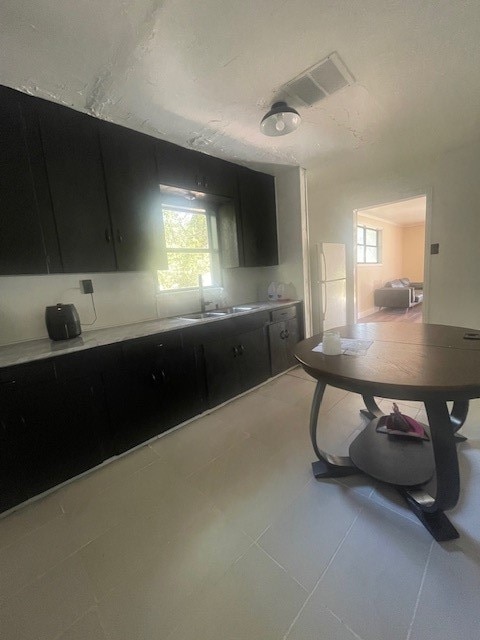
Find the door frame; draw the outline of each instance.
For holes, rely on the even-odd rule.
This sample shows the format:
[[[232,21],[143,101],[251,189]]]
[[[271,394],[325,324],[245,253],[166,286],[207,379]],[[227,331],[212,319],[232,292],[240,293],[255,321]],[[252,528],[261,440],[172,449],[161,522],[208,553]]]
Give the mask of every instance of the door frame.
[[[353,322],[357,324],[358,318],[357,295],[357,281],[356,240],[357,215],[363,212],[376,207],[383,206],[409,200],[424,196],[426,198],[425,217],[425,234],[424,257],[424,298],[422,310],[424,323],[429,323],[430,307],[429,300],[430,270],[429,249],[431,242],[432,195],[432,188],[430,187],[425,189],[412,191],[410,194],[384,201],[379,202],[375,201],[368,205],[357,208],[352,211],[353,253],[353,311],[354,315]]]

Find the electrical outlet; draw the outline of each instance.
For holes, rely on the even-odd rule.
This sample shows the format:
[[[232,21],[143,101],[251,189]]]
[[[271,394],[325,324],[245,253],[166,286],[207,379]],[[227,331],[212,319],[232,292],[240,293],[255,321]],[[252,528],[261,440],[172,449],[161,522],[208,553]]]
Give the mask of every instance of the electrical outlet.
[[[439,254],[439,243],[435,243],[430,245],[430,253],[433,255]]]
[[[80,280],[80,289],[82,293],[86,294],[90,294],[94,292],[92,280],[88,279],[84,279],[86,280]]]

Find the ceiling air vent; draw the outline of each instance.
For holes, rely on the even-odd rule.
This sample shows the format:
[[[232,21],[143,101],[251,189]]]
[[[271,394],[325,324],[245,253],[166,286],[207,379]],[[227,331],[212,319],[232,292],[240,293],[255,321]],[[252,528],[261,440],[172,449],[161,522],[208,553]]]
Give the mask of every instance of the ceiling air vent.
[[[335,52],[319,63],[315,65],[305,71],[290,82],[285,85],[284,89],[291,97],[300,100],[305,106],[311,106],[316,103],[339,90],[356,82],[353,77],[345,66],[336,52]]]

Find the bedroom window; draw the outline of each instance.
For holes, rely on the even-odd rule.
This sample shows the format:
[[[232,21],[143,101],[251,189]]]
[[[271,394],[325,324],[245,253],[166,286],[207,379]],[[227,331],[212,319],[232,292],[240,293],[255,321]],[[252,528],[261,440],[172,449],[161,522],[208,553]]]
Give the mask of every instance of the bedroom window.
[[[198,288],[198,276],[202,273],[204,286],[220,286],[220,276],[218,242],[216,230],[216,221],[214,212],[198,208],[179,207],[171,205],[164,205],[162,209],[165,231],[168,265],[168,270],[158,270],[158,282],[160,291],[193,289]]]
[[[357,264],[379,264],[381,261],[381,230],[361,225],[357,225]]]

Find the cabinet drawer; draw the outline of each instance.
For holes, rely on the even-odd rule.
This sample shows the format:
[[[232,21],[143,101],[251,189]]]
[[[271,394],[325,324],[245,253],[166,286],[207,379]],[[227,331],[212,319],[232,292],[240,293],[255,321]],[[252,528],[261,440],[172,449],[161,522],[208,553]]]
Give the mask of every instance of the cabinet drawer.
[[[76,379],[104,371],[114,369],[118,367],[120,362],[120,346],[108,346],[106,347],[97,347],[76,353],[63,355],[55,359],[55,365],[58,381]]]
[[[33,362],[3,369],[0,369],[0,384],[6,384],[10,383],[17,384],[28,384],[38,382],[46,382],[51,380],[55,380],[55,369],[52,360],[42,360],[37,362]]]
[[[271,318],[272,322],[282,321],[287,320],[296,316],[297,314],[296,306],[290,306],[292,307],[283,308],[275,310],[271,312]]]

